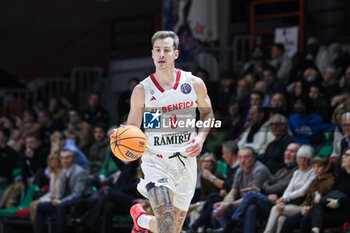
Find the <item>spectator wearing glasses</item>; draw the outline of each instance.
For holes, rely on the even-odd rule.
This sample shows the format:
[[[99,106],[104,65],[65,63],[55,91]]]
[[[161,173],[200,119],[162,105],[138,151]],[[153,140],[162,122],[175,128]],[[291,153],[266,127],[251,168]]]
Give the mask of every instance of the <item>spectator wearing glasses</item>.
[[[267,147],[264,155],[263,156],[262,160],[267,167],[268,167],[272,174],[275,174],[278,170],[284,166],[284,153],[287,147],[290,143],[294,141],[292,137],[288,133],[288,122],[287,118],[280,114],[274,114],[270,120],[270,129],[275,138]]]

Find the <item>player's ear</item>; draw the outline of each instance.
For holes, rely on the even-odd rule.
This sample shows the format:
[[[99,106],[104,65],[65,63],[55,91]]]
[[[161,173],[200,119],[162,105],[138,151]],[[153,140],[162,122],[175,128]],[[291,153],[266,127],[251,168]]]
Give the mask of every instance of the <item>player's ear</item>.
[[[175,59],[177,59],[179,55],[179,50],[175,50]]]

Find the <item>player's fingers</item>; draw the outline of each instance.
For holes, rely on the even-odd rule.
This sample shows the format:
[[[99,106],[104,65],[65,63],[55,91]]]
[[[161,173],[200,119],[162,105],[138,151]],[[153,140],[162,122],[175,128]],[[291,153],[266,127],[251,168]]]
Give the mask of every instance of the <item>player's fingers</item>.
[[[192,139],[188,142],[185,144],[190,144],[194,142],[196,140],[194,138]]]
[[[188,147],[187,147],[185,151],[188,153],[190,153],[191,152],[199,149],[199,146],[197,145],[193,145]]]
[[[114,129],[112,129],[112,134],[111,132],[110,137],[112,137],[114,135],[115,131],[119,130],[116,128]]]
[[[200,149],[197,149],[191,152],[186,156],[190,157],[194,157],[196,156],[200,153]]]

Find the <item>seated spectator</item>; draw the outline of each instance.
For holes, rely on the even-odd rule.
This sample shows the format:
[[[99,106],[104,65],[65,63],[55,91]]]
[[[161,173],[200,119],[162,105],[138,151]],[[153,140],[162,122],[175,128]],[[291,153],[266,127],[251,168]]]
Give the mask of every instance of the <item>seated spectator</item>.
[[[300,147],[297,153],[297,160],[299,169],[294,172],[291,180],[283,194],[282,197],[277,200],[275,205],[271,210],[266,227],[264,233],[280,233],[282,226],[284,222],[287,217],[295,215],[301,211],[301,205],[305,198],[306,192],[310,184],[315,177],[311,165],[311,160],[313,156],[313,149],[309,145],[304,145]]]
[[[101,105],[101,98],[100,94],[96,92],[92,92],[89,96],[88,101],[88,107],[84,110],[82,112],[82,120],[87,122],[91,125],[94,125],[99,122],[104,122],[109,125],[109,114],[107,110]]]
[[[267,166],[272,174],[275,174],[278,170],[284,166],[284,160],[283,156],[286,149],[289,144],[294,141],[292,137],[288,134],[288,122],[287,118],[279,114],[274,114],[270,119],[270,124],[269,122],[270,129],[275,138],[271,143],[269,143],[262,158],[262,162]]]
[[[344,135],[342,125],[342,116],[347,110],[346,106],[343,104],[339,104],[335,109],[332,116],[332,123],[335,127],[335,130],[333,134],[333,138],[332,151],[331,155],[329,159],[330,165],[331,167],[335,167],[338,163],[341,156],[341,140],[343,139]]]
[[[288,122],[288,125],[294,136],[295,141],[301,144],[316,144],[322,142],[324,139],[324,134],[323,136],[324,131],[332,130],[334,127],[328,124],[323,124],[322,119],[318,114],[310,113],[311,105],[310,98],[306,97],[296,99],[294,104],[293,109],[294,114],[291,115]]]
[[[270,110],[270,114],[278,113],[280,114],[287,115],[288,113],[288,108],[286,98],[284,94],[279,92],[272,94],[269,104]]]
[[[106,150],[109,145],[109,139],[107,136],[107,130],[105,125],[101,123],[100,123],[94,126],[94,137],[95,141],[90,148],[89,155],[88,153],[89,161],[88,165],[89,167],[89,175],[91,176],[97,176],[105,159],[105,156]]]
[[[220,159],[219,154],[220,156],[221,147],[223,142],[227,140],[228,136],[228,135],[225,129],[212,128],[208,134],[207,138],[206,139],[205,146],[209,152],[210,152],[217,156],[216,159]],[[220,119],[220,117],[216,116],[215,115],[215,119]]]
[[[333,65],[328,65],[324,68],[322,76],[323,78],[323,85],[326,91],[325,96],[328,99],[330,99],[340,93],[340,89],[337,76],[338,70],[337,72],[337,67],[336,67]]]
[[[263,101],[263,105],[261,106],[265,107],[269,107],[270,95],[267,95],[267,87],[265,82],[261,80],[259,81],[257,81],[254,86],[253,90],[255,91],[259,91],[259,92],[263,93],[264,97]]]
[[[350,64],[345,70],[344,77],[343,75],[339,82],[339,85],[342,90],[349,90],[350,88]]]
[[[59,152],[62,148],[63,150],[64,144],[65,146],[66,141],[65,137],[63,133],[59,131],[55,131],[50,137],[50,143],[51,147],[50,149],[51,153],[54,152]]]
[[[318,115],[322,118],[324,123],[330,123],[331,114],[331,110],[329,102],[329,99],[325,99],[324,96],[324,90],[321,84],[315,83],[310,84],[309,95],[312,103],[312,107],[311,112],[312,112]]]
[[[48,171],[48,173],[46,174],[49,178],[49,192],[42,196],[38,199],[31,202],[30,207],[30,216],[29,216],[32,222],[33,224],[35,220],[35,218],[36,208],[39,203],[46,202],[51,202],[51,199],[57,196],[59,191],[60,185],[60,181],[62,170],[62,166],[60,160],[59,153],[58,151],[50,154],[47,159]]]
[[[219,173],[217,171],[217,161],[213,153],[205,153],[200,157],[199,164],[200,170],[198,174],[199,180],[201,201],[205,200],[210,193],[214,192],[218,192],[221,187],[222,189],[222,184],[218,183],[219,182],[214,182],[216,178],[217,179],[223,180],[224,177]]]
[[[51,113],[48,110],[38,111],[38,121],[41,127],[40,130],[40,136],[41,136],[44,143],[48,145],[50,144],[50,143],[49,139],[52,133],[56,131],[62,131],[64,128],[63,122],[59,119],[56,120],[52,118],[52,117]]]
[[[294,229],[299,228],[299,224],[302,220],[303,217],[307,215],[310,211],[314,203],[318,203],[320,198],[322,194],[324,194],[330,190],[333,185],[334,181],[334,176],[330,173],[325,173],[328,165],[328,158],[319,156],[315,156],[312,161],[313,169],[314,173],[316,177],[311,183],[306,193],[306,197],[302,205],[301,212],[293,216],[287,218],[282,227],[281,232],[286,233],[292,233]]]
[[[217,107],[220,114],[221,115],[226,115],[227,113],[227,102],[234,94],[234,82],[237,78],[237,75],[233,72],[225,72],[220,75],[220,83],[218,87],[220,91],[218,93]]]
[[[80,138],[79,142],[77,142],[78,147],[85,153],[83,154],[87,154],[91,145],[92,139],[92,133],[91,126],[87,122],[82,120],[80,115],[78,111],[72,108],[69,112],[69,120],[68,124],[67,129],[72,130],[79,132],[79,136]]]
[[[253,73],[255,65],[258,61],[260,61],[264,59],[264,56],[263,51],[261,46],[254,46],[250,55],[250,60],[244,64],[242,71],[242,74],[251,73]]]
[[[262,92],[258,91],[252,91],[250,95],[250,102],[251,106],[255,106],[262,107],[264,99],[264,94]]]
[[[339,94],[335,96],[331,99],[331,106],[334,107],[339,104],[344,104],[348,106],[350,106],[350,91],[348,90],[346,90],[344,91]]]
[[[319,72],[316,67],[309,67],[305,69],[302,76],[303,80],[304,80],[308,83],[320,83],[322,80],[321,74]]]
[[[214,218],[219,220],[219,225],[218,223],[212,227],[217,228],[218,226],[224,227],[230,220],[233,213],[234,215],[235,208],[241,203],[242,199],[247,191],[249,191],[253,187],[262,188],[263,183],[267,180],[271,180],[272,176],[266,166],[260,162],[256,160],[255,153],[251,148],[243,148],[238,151],[238,155],[240,167],[237,171],[235,175],[234,181],[232,187],[230,191],[223,201],[215,203],[214,207],[213,218],[213,222],[215,222]],[[235,205],[232,204],[235,203]]]
[[[235,96],[237,97],[237,102],[238,100],[239,105],[243,111],[242,113],[244,118],[245,118],[248,112],[249,108],[249,99],[250,87],[249,82],[245,79],[240,79],[237,84]]]
[[[78,165],[74,163],[74,155],[72,151],[64,149],[60,153],[60,158],[62,166],[65,170],[62,174],[60,180],[60,186],[58,194],[56,197],[51,199],[51,202],[44,202],[37,205],[36,217],[34,227],[34,233],[48,232],[45,229],[46,221],[46,217],[55,214],[57,215],[57,233],[65,233],[66,221],[66,215],[67,215],[69,206],[71,206],[75,199],[82,197],[88,197],[91,193],[91,187],[89,183],[87,172]]]
[[[345,223],[350,221],[350,216],[349,212],[350,206],[350,185],[349,181],[350,177],[350,149],[345,149],[345,150],[342,156],[341,165],[341,169],[337,176],[336,176],[334,184],[330,192],[323,195],[322,196],[319,203],[315,204],[312,208],[309,215],[305,216],[300,223],[300,231],[298,232],[304,233],[308,232],[316,233],[323,232],[324,229],[332,227],[338,227]]]
[[[199,161],[199,170],[197,174],[197,180],[196,191],[191,203],[192,203],[189,208],[188,213],[190,213],[191,223],[195,220],[202,208],[206,200],[211,193],[218,193],[222,186],[222,182],[213,182],[217,179],[221,181],[225,178],[221,174],[217,172],[217,161],[214,154],[210,153],[206,153],[201,155]]]
[[[4,117],[0,117],[0,128],[3,128],[8,130],[9,131],[9,135],[7,143],[7,145],[14,149],[13,147],[15,143],[14,137],[18,134],[17,133],[18,129],[15,126],[15,119],[11,117],[10,117],[2,116]],[[18,153],[17,150],[16,152]]]
[[[341,145],[340,154],[343,155],[345,150],[345,149],[350,147],[350,112],[345,112],[347,113],[343,113],[341,121],[342,129],[344,136],[341,141]]]
[[[125,120],[126,120],[128,114],[130,109],[130,100],[131,94],[136,85],[140,83],[139,82],[138,78],[134,77],[134,78],[129,79],[128,84],[128,89],[122,92],[119,97],[118,105],[118,109],[119,121],[121,122]]]
[[[285,83],[288,83],[289,73],[292,68],[292,60],[290,59],[285,51],[285,46],[281,43],[275,43],[271,48],[271,55],[272,59],[270,62],[271,65],[274,66],[277,71],[277,77]]]
[[[35,133],[39,130],[40,126],[41,125],[36,122],[36,115],[34,111],[28,110],[23,113],[23,120],[21,117],[17,117],[16,120],[16,126],[18,130],[17,130],[15,136],[14,134],[14,139],[15,141],[13,146],[12,146],[17,152],[21,151],[23,147],[25,142],[24,142],[26,135],[33,133]]]
[[[67,109],[66,109],[58,98],[51,98],[49,101],[48,111],[49,111],[51,115],[53,120],[61,121],[65,123],[66,123],[66,115],[68,115],[67,113]]]
[[[265,82],[268,92],[267,90],[267,95],[271,96],[273,94],[277,92],[283,92],[284,90],[284,86],[283,82],[279,79],[276,78],[276,71],[273,67],[269,66],[265,66],[263,70],[263,81]]]
[[[268,116],[263,108],[255,106],[252,106],[249,111],[249,115],[248,119],[249,127],[246,131],[243,132],[240,139],[238,143],[239,148],[250,147],[254,149],[255,153],[259,154],[263,154],[268,144],[274,139],[272,134],[270,132],[267,125],[265,124],[267,120],[267,116]]]
[[[88,161],[85,155],[79,148],[77,145],[78,143],[79,145],[79,136],[77,132],[73,130],[68,130],[70,129],[66,130],[65,129],[64,134],[66,139],[65,144],[63,148],[69,150],[73,152],[75,158],[74,159],[75,163],[85,169],[87,169],[88,165]]]
[[[229,135],[228,136],[232,138],[234,141],[240,135],[245,121],[244,122],[242,109],[239,105],[238,101],[235,99],[231,99],[231,101],[229,103],[228,110],[228,114],[225,121],[226,127],[225,127],[227,130]]]
[[[23,182],[29,186],[35,182],[34,178],[40,177],[42,173],[46,167],[47,163],[47,158],[50,152],[48,147],[41,142],[40,137],[36,134],[28,134],[25,138],[25,148],[24,152],[22,156],[23,163],[22,172],[22,176]]]
[[[301,79],[300,79],[296,81],[291,94],[290,95],[290,102],[293,103],[299,98],[304,98],[309,96],[309,86],[310,84]]]
[[[235,227],[238,220],[243,221],[244,225],[244,232],[254,233],[256,230],[256,223],[255,225],[257,219],[263,220],[267,219],[271,208],[276,202],[276,201],[283,193],[291,179],[294,171],[298,169],[296,161],[296,155],[299,148],[299,145],[295,143],[288,144],[288,146],[284,154],[284,159],[285,167],[279,169],[271,181],[268,180],[264,182],[261,189],[253,186],[250,189],[245,195],[241,203],[237,201],[232,203],[233,206],[239,204],[231,218],[229,223],[224,227],[226,228],[221,230],[224,232],[231,232],[234,227]]]
[[[222,157],[227,165],[227,174],[226,179],[221,179],[213,174],[212,172],[208,171],[207,177],[210,178],[211,182],[221,189],[220,192],[210,194],[206,200],[201,211],[199,216],[189,227],[189,232],[196,232],[199,227],[205,226],[209,226],[211,212],[213,208],[214,203],[222,200],[227,194],[231,189],[235,174],[239,167],[239,163],[237,155],[238,149],[237,144],[233,141],[225,141],[222,146]]]
[[[5,128],[0,127],[0,184],[6,184],[12,182],[12,172],[15,167],[16,167],[16,163],[19,156],[18,156],[17,152],[7,145],[7,144],[10,134],[9,130]],[[0,196],[1,198],[1,194],[0,192]]]

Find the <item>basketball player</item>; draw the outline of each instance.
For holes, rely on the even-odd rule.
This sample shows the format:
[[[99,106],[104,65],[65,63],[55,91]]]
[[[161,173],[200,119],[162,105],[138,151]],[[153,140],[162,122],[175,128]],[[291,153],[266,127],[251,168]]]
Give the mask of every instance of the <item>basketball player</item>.
[[[197,172],[196,157],[201,151],[208,132],[210,128],[199,128],[198,132],[178,129],[175,133],[169,132],[145,132],[147,140],[147,147],[142,157],[142,168],[144,175],[138,186],[140,193],[149,199],[155,216],[147,215],[142,206],[137,204],[131,207],[130,212],[134,222],[133,232],[143,232],[168,233],[180,232],[195,189]],[[144,108],[159,109],[162,117],[170,115],[176,122],[177,109],[187,109],[195,120],[196,106],[200,113],[200,120],[205,121],[213,117],[210,100],[204,82],[190,73],[175,68],[175,61],[179,55],[178,47],[179,39],[173,31],[157,31],[152,38],[152,55],[156,72],[145,79],[134,88],[131,98],[131,107],[128,117],[127,124],[140,127],[142,120]]]

